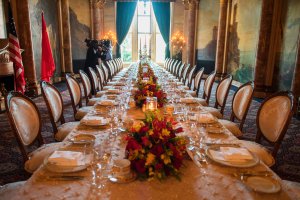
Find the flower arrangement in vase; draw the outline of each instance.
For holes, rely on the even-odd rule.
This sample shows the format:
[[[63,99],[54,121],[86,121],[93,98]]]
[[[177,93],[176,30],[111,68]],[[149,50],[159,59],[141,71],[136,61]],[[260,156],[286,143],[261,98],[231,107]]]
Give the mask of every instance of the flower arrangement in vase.
[[[136,84],[137,88],[137,89],[134,94],[134,99],[138,107],[142,107],[145,103],[147,97],[157,97],[158,108],[159,107],[163,107],[163,106],[167,101],[167,95],[163,92],[165,91],[161,90],[160,85],[156,83],[157,79],[152,69],[148,63],[141,63],[139,64],[138,75],[138,80]],[[148,71],[143,71],[143,66],[147,66],[148,67]]]
[[[158,111],[150,112],[146,112],[146,120],[134,124],[129,130],[129,134],[126,139],[128,141],[126,148],[128,158],[131,162],[131,168],[139,175],[137,176],[143,179],[151,179],[156,178],[161,180],[168,176],[174,176],[179,179],[180,177],[180,169],[183,163],[183,160],[186,147],[186,140],[182,137],[176,136],[176,133],[182,132],[182,128],[174,129],[173,126],[176,123],[169,118],[162,116]]]

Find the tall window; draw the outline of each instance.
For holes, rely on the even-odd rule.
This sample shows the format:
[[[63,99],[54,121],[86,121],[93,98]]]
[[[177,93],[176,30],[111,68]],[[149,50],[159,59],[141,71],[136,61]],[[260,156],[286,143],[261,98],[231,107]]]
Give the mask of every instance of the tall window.
[[[163,63],[165,59],[165,51],[166,45],[160,32],[158,25],[156,24],[156,52],[155,50],[156,54],[156,62],[161,63]]]
[[[139,1],[137,4],[137,8],[130,30],[121,46],[122,54],[122,58],[124,62],[128,62],[133,61],[138,58],[139,49],[143,49],[146,44],[147,49],[147,53],[149,53],[149,49],[151,46],[151,58],[156,62],[160,63],[164,62],[165,56],[165,47],[166,45],[163,39],[159,29],[153,12],[152,5],[150,1]]]
[[[151,14],[151,6],[152,8],[150,1],[144,2],[138,2],[137,7],[137,16],[138,24],[137,22],[138,38],[138,49],[145,47],[143,46],[146,45],[147,47],[147,49],[149,49],[151,36],[151,27],[152,23]]]
[[[132,25],[128,33],[121,46],[122,58],[123,61],[126,62],[131,62],[132,60]]]

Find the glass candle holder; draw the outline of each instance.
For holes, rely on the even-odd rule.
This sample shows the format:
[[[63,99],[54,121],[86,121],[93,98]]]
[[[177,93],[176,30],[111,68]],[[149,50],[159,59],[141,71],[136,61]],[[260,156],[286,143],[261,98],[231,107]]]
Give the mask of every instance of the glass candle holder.
[[[157,108],[157,97],[147,97],[146,100],[146,110],[155,111]]]

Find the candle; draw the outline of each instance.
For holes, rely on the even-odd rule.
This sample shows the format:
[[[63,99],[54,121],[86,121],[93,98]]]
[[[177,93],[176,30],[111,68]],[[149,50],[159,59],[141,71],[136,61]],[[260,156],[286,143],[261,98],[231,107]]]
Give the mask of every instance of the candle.
[[[140,50],[139,48],[140,52],[142,48],[141,40],[141,36],[140,39]]]

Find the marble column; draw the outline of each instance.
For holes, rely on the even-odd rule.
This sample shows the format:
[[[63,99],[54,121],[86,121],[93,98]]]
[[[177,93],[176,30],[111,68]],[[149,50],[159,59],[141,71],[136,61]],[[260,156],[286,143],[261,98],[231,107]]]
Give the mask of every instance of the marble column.
[[[104,35],[104,6],[106,2],[106,0],[91,0],[90,2],[92,5],[92,38],[98,40],[100,40]]]
[[[263,0],[262,5],[260,25],[258,42],[256,56],[256,60],[254,74],[254,84],[255,88],[254,97],[266,97],[268,94],[273,92],[273,77],[274,69],[276,54],[276,49],[279,44],[278,44],[281,32],[281,23],[282,1],[272,0]]]
[[[226,74],[223,74],[223,68],[226,67],[226,63],[224,62],[225,54],[227,52],[225,52],[226,32],[227,17],[228,15],[227,11],[228,9],[228,0],[220,0],[220,4],[219,19],[218,26],[217,45],[216,55],[215,68],[216,76],[218,77],[222,77]]]
[[[21,49],[24,49],[24,52],[22,54],[22,61],[23,61],[25,77],[28,85],[28,90],[32,90],[35,94],[39,93],[38,89],[39,87],[37,82],[36,71],[34,60],[34,56],[32,43],[31,32],[31,26],[30,22],[29,7],[28,0],[17,1],[16,5],[18,21],[18,28],[17,26],[19,40]]]
[[[190,64],[192,67],[195,63],[195,51],[196,35],[196,31],[197,13],[199,4],[199,0],[190,0],[189,3],[188,17],[187,32],[186,52],[186,63],[190,63]]]
[[[299,102],[300,94],[300,34],[298,37],[298,47],[296,56],[296,60],[295,65],[293,77],[291,90],[293,93],[295,97],[296,102],[296,106]]]
[[[70,25],[69,3],[69,0],[61,0],[61,18],[62,28],[63,46],[64,64],[65,69],[64,73],[73,73],[72,54],[71,40]]]

